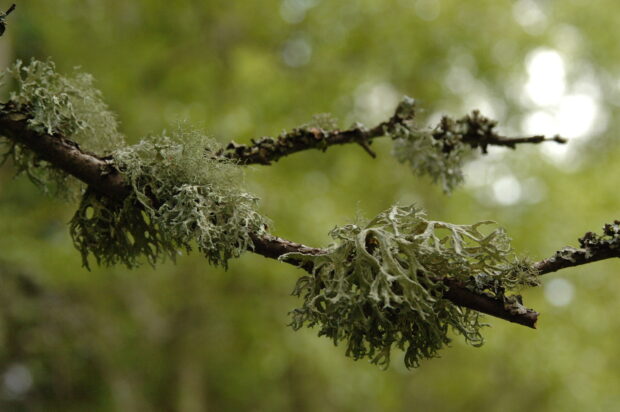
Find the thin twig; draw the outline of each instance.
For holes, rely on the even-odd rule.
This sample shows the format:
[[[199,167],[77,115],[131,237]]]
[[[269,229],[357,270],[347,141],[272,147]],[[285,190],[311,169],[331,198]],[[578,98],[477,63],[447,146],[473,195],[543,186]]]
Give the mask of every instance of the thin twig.
[[[573,267],[611,258],[620,258],[620,220],[613,223],[604,225],[603,234],[599,235],[589,232],[579,239],[580,248],[565,247],[555,252],[553,256],[542,260],[534,264],[534,268],[542,275],[554,272],[566,268]]]
[[[15,4],[12,4],[9,8],[4,14],[3,17],[5,17],[9,15],[9,14],[15,10],[16,6]]]
[[[268,137],[253,139],[250,145],[238,144],[234,142],[229,143],[221,155],[245,165],[254,164],[269,165],[283,157],[299,152],[312,149],[318,149],[323,151],[332,146],[354,143],[361,145],[372,158],[377,156],[369,147],[373,140],[390,134],[400,127],[411,130],[416,130],[413,110],[403,114],[400,104],[392,117],[368,130],[359,123],[346,130],[326,130],[315,127],[295,129],[276,138]],[[548,138],[544,136],[518,137],[512,138],[500,135],[495,130],[497,123],[481,115],[477,110],[471,114],[456,120],[444,116],[437,126],[431,131],[434,138],[439,140],[452,139],[456,136],[464,143],[475,149],[479,147],[484,154],[489,146],[500,146],[514,148],[519,144],[536,144],[547,142],[566,143],[567,139],[557,136]]]
[[[15,10],[16,6],[15,4],[12,4],[9,9],[5,12],[4,13],[0,13],[0,35],[1,37],[4,33],[6,28],[6,22],[5,18],[12,12]]]

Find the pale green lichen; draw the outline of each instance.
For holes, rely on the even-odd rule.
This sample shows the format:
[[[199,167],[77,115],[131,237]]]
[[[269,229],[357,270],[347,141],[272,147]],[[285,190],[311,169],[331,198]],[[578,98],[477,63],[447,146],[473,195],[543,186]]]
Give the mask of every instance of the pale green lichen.
[[[338,129],[338,119],[334,117],[331,113],[320,113],[314,115],[310,121],[304,124],[299,127],[300,129],[309,130],[314,128],[325,131],[332,131]]]
[[[328,253],[316,256],[297,254],[287,254],[282,259],[293,259],[301,265],[313,268],[312,274],[302,277],[297,284],[293,294],[303,297],[303,306],[292,312],[292,326],[296,329],[305,326],[319,326],[319,334],[331,338],[335,344],[345,341],[347,355],[355,359],[368,358],[374,363],[387,366],[394,346],[405,351],[405,366],[416,367],[422,359],[437,356],[437,351],[450,342],[449,328],[460,334],[472,345],[480,345],[484,341],[479,330],[483,325],[480,321],[478,312],[456,306],[441,297],[446,289],[443,279],[451,278],[463,281],[473,290],[502,299],[506,290],[536,282],[535,272],[530,266],[514,257],[507,236],[501,228],[483,234],[481,227],[492,222],[482,222],[472,225],[459,225],[427,220],[421,210],[413,206],[399,207],[394,206],[363,226],[349,225],[335,229],[330,233],[337,243],[329,248]],[[519,300],[516,296],[506,296],[505,302],[513,308]]]
[[[28,124],[33,130],[51,135],[61,135],[80,145],[83,149],[104,155],[125,144],[123,136],[119,133],[116,116],[111,112],[103,101],[101,92],[93,86],[94,80],[90,74],[77,71],[71,76],[65,76],[58,73],[52,61],[41,62],[33,59],[27,66],[19,60],[2,74],[4,78],[15,81],[15,87],[10,96],[10,102],[15,105],[16,110],[30,114]]]
[[[417,176],[429,175],[435,183],[440,182],[444,191],[448,193],[463,182],[462,164],[464,160],[471,152],[471,147],[463,143],[461,134],[454,130],[447,130],[439,136],[432,130],[424,130],[417,127],[414,122],[415,100],[406,96],[399,105],[395,114],[403,120],[385,132],[394,140],[392,153],[399,162],[408,164]]]
[[[124,138],[118,131],[116,116],[109,111],[101,96],[101,92],[94,87],[92,76],[77,71],[71,76],[63,76],[56,72],[54,63],[50,61],[44,62],[33,60],[26,66],[20,61],[3,72],[1,76],[3,81],[13,81],[14,89],[10,95],[10,99],[6,107],[29,116],[28,125],[35,131],[51,135],[64,137],[80,145],[83,149],[105,155],[116,148],[124,145]],[[19,173],[24,173],[46,190],[51,190],[65,195],[75,188],[76,179],[71,179],[63,172],[40,159],[38,155],[8,139],[3,139],[1,143],[6,147],[2,156],[2,162],[10,158],[15,165]]]
[[[194,244],[208,259],[211,264],[226,266],[229,259],[236,257],[252,246],[251,234],[261,234],[265,227],[265,220],[256,210],[257,199],[240,189],[241,169],[236,165],[211,156],[222,148],[199,132],[180,129],[170,136],[165,134],[113,152],[116,166],[133,190],[121,205],[93,192],[88,192],[71,222],[71,233],[77,248],[81,251],[84,264],[88,267],[88,257],[92,254],[98,263],[110,264],[122,263],[130,267],[136,266],[144,257],[151,265],[166,257],[174,259],[180,250],[190,251]]]
[[[85,191],[78,210],[71,221],[71,232],[76,246],[82,254],[84,265],[88,266],[88,258],[92,255],[98,263],[107,264],[123,263],[131,268],[145,259],[152,264],[166,257],[174,258],[181,250],[189,251],[194,245],[214,264],[226,265],[229,259],[252,247],[251,234],[261,234],[265,219],[256,212],[257,199],[239,189],[242,176],[240,167],[212,155],[222,148],[199,132],[179,130],[170,137],[163,135],[126,148],[123,136],[118,131],[116,118],[107,108],[90,75],[77,72],[72,76],[63,76],[57,73],[53,63],[33,60],[28,66],[18,62],[2,75],[15,81],[15,88],[6,107],[29,116],[28,125],[32,130],[54,136],[60,136],[78,144],[83,149],[113,158],[115,166],[133,190],[123,202],[109,199],[92,190]],[[26,173],[45,188],[68,189],[75,180],[38,157],[35,153],[9,140],[5,158],[11,158],[19,171]]]

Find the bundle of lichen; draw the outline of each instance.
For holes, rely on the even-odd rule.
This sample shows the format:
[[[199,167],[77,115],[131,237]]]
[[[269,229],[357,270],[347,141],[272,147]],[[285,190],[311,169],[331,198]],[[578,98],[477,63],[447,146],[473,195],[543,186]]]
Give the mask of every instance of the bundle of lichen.
[[[91,191],[85,195],[71,223],[71,233],[76,246],[82,253],[84,265],[88,267],[88,258],[91,253],[98,263],[109,264],[123,263],[129,267],[136,266],[144,256],[152,264],[165,257],[173,258],[182,250],[189,251],[194,243],[212,264],[226,266],[228,259],[236,257],[252,246],[251,234],[259,234],[264,230],[265,220],[256,210],[257,199],[240,189],[242,175],[239,167],[210,155],[220,149],[214,141],[195,131],[184,131],[180,129],[170,137],[165,135],[142,141],[136,145],[117,150],[113,154],[115,165],[133,190],[121,205]]]
[[[38,132],[65,137],[79,144],[82,148],[103,155],[107,154],[116,148],[124,145],[124,138],[118,131],[116,118],[108,109],[101,97],[101,92],[93,86],[93,78],[88,74],[75,72],[73,76],[63,76],[57,73],[53,62],[32,60],[27,66],[18,60],[15,65],[2,73],[2,79],[15,81],[15,89],[11,92],[9,105],[15,110],[29,115],[28,126]],[[3,158],[12,158],[19,172],[24,172],[47,189],[50,185],[63,192],[72,187],[66,174],[42,160],[33,152],[7,139],[1,142],[8,146]]]
[[[241,172],[236,165],[207,155],[220,150],[213,141],[196,132],[178,131],[172,138],[163,136],[125,148],[124,138],[117,130],[116,118],[107,108],[90,75],[76,72],[71,78],[57,74],[54,63],[32,60],[28,66],[19,61],[2,75],[14,80],[16,84],[7,107],[29,116],[28,127],[38,132],[66,138],[99,155],[112,155],[116,167],[133,190],[122,204],[90,190],[83,194],[80,207],[71,221],[71,233],[87,267],[90,253],[100,263],[108,264],[123,263],[131,267],[137,265],[143,255],[152,264],[165,257],[175,257],[181,249],[189,250],[194,242],[211,263],[225,265],[229,258],[237,256],[252,245],[250,233],[261,233],[265,221],[256,211],[257,199],[240,190]],[[8,145],[4,158],[12,158],[19,171],[25,172],[46,189],[53,187],[63,192],[75,187],[76,180],[39,158],[35,153],[7,139],[4,143]],[[72,192],[82,194],[82,189]]]
[[[464,336],[466,341],[473,345],[482,345],[481,326],[478,312],[458,307],[441,297],[446,289],[443,279],[450,278],[461,280],[476,290],[502,298],[504,289],[535,282],[535,273],[512,255],[508,238],[502,229],[496,229],[487,235],[481,232],[479,227],[492,222],[482,222],[472,225],[458,225],[426,220],[422,211],[412,206],[394,207],[380,214],[365,226],[349,225],[334,229],[331,234],[336,241],[327,254],[313,256],[298,254],[285,255],[282,259],[293,259],[306,267],[313,267],[313,274],[300,278],[293,293],[304,298],[303,306],[292,312],[292,326],[297,329],[303,326],[320,326],[319,335],[329,336],[336,344],[345,340],[347,348],[346,353],[356,359],[367,357],[374,363],[386,366],[389,362],[391,349],[395,346],[405,351],[405,363],[407,367],[417,367],[421,359],[435,357],[438,350],[450,342],[447,331],[451,328]]]
[[[406,96],[399,105],[395,115],[401,118],[402,122],[396,124],[386,132],[394,141],[392,153],[399,162],[409,164],[413,172],[419,176],[428,175],[436,182],[441,182],[444,191],[448,193],[463,182],[462,164],[467,155],[471,153],[471,148],[462,142],[462,134],[455,130],[448,130],[438,138],[433,130],[419,128],[414,124],[415,100]]]

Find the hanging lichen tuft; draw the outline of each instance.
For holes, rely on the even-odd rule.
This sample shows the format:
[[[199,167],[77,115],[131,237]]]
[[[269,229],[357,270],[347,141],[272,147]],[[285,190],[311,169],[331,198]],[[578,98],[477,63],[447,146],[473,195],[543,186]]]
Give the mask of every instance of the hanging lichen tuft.
[[[258,199],[241,190],[242,172],[238,166],[211,155],[220,149],[215,142],[198,132],[179,129],[169,137],[165,134],[113,152],[115,165],[133,190],[121,205],[91,192],[86,194],[71,223],[71,233],[77,248],[82,252],[84,265],[88,267],[88,257],[92,254],[98,263],[108,265],[122,263],[130,267],[136,266],[144,256],[151,265],[165,257],[174,258],[181,250],[188,251],[195,245],[211,264],[226,266],[229,259],[236,257],[252,246],[251,234],[261,234],[265,227],[265,220],[256,210]]]
[[[525,263],[515,258],[510,247],[508,238],[502,229],[496,229],[485,235],[480,228],[492,222],[482,222],[472,225],[458,225],[426,220],[422,211],[413,206],[394,207],[380,214],[365,226],[349,225],[335,229],[330,233],[337,243],[331,246],[326,254],[315,256],[296,254],[285,255],[282,259],[293,259],[303,266],[312,268],[312,274],[302,277],[297,283],[294,294],[303,298],[303,306],[292,312],[292,327],[298,329],[305,326],[319,326],[319,334],[331,338],[335,344],[345,342],[347,355],[355,359],[368,358],[374,363],[387,367],[392,348],[397,347],[405,351],[405,363],[407,367],[417,367],[422,359],[436,357],[438,351],[451,341],[447,333],[450,329],[462,335],[469,344],[482,345],[481,325],[478,312],[459,307],[441,297],[446,290],[443,280],[447,278],[462,280],[474,290],[505,300],[506,304],[514,306],[519,297],[503,295],[505,290],[536,283],[535,271]]]
[[[395,115],[401,118],[402,122],[395,124],[387,133],[394,141],[392,153],[399,162],[408,164],[417,176],[429,175],[435,183],[440,182],[443,189],[447,194],[463,182],[462,165],[463,161],[471,152],[471,148],[462,142],[462,135],[451,129],[438,135],[436,130],[418,128],[414,123],[415,103],[414,99],[407,97],[400,102]]]
[[[78,144],[84,149],[103,155],[109,154],[113,150],[124,145],[124,138],[118,131],[116,116],[109,111],[101,96],[101,92],[93,86],[93,79],[91,75],[77,72],[72,76],[64,76],[57,73],[53,61],[42,62],[33,59],[28,65],[24,65],[21,61],[17,61],[14,66],[4,71],[1,76],[3,81],[13,81],[14,87],[6,107],[29,116],[28,124],[31,129],[48,135],[65,137]],[[34,181],[47,190],[51,189],[65,195],[75,186],[75,179],[69,179],[65,173],[43,161],[33,152],[7,139],[2,139],[2,145],[6,146],[2,159],[11,158],[19,172],[25,173]]]

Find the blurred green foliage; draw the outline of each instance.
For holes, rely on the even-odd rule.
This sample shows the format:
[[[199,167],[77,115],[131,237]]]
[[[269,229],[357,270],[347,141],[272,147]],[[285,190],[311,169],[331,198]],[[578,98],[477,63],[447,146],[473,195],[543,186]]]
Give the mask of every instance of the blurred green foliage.
[[[249,168],[245,184],[261,198],[261,212],[274,220],[273,233],[311,245],[324,246],[334,225],[351,223],[356,214],[373,216],[395,202],[417,202],[434,219],[462,223],[493,219],[507,229],[517,250],[539,259],[618,216],[618,122],[612,117],[620,102],[620,56],[614,27],[620,4],[606,0],[593,5],[582,0],[544,1],[365,0],[345,2],[311,0],[219,1],[32,1],[18,4],[0,41],[0,63],[6,68],[16,59],[53,58],[63,73],[78,65],[93,75],[109,107],[118,114],[122,131],[132,142],[186,119],[222,142],[274,134],[308,122],[315,113],[331,112],[344,127],[357,120],[371,126],[389,116],[403,93],[416,98],[432,120],[442,113],[458,116],[477,108],[498,120],[505,134],[575,132],[566,150],[533,147],[496,151],[466,167],[466,186],[448,197],[426,179],[417,178],[389,155],[389,141],[372,144],[380,156],[373,161],[358,146],[296,154],[271,166]],[[310,330],[293,332],[287,312],[300,304],[290,293],[301,271],[249,254],[231,262],[228,272],[208,265],[198,254],[178,257],[177,263],[129,271],[122,267],[85,271],[69,237],[66,225],[77,205],[46,197],[24,177],[13,179],[15,169],[6,164],[0,171],[0,405],[3,410],[261,411],[548,410],[579,411],[613,410],[620,402],[620,366],[616,353],[620,329],[617,262],[607,261],[545,276],[543,287],[524,291],[525,302],[542,313],[537,332],[490,318],[484,347],[476,350],[457,341],[438,358],[407,372],[396,358],[387,372],[343,356],[343,350]]]

